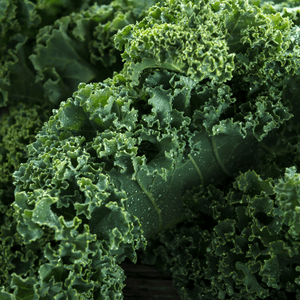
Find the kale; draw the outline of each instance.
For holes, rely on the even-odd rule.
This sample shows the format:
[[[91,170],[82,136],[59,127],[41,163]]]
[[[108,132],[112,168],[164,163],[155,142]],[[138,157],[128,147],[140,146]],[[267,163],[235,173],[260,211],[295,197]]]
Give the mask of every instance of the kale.
[[[3,173],[0,197],[2,220],[0,226],[2,275],[0,297],[5,299],[123,299],[125,274],[121,264],[127,259],[136,264],[140,256],[145,263],[154,265],[163,272],[172,274],[174,284],[182,299],[299,299],[299,174],[297,170],[299,159],[298,91],[300,70],[298,11],[295,0],[277,6],[265,1],[219,0],[175,0],[139,2],[122,0],[90,5],[89,1],[67,5],[64,1],[55,5],[47,2],[14,1],[3,4],[4,17],[0,20],[3,42],[0,87],[0,106],[10,106],[0,117],[4,128],[0,145],[0,155]],[[15,190],[2,188],[13,180]]]

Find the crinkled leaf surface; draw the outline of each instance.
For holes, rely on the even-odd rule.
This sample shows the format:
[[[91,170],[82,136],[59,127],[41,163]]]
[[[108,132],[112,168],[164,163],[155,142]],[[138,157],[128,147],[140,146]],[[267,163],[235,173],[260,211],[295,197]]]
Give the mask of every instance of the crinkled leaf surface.
[[[290,102],[284,89],[287,85],[289,76],[298,73],[299,63],[297,41],[290,40],[291,22],[279,15],[269,15],[243,1],[170,1],[153,7],[142,21],[124,28],[116,36],[115,41],[118,48],[124,47],[125,68],[113,77],[98,83],[81,83],[72,98],[62,103],[37,136],[37,141],[28,146],[30,157],[14,174],[16,187],[14,207],[18,231],[27,246],[37,242],[47,235],[43,254],[47,261],[39,268],[36,282],[25,282],[33,296],[83,299],[100,296],[104,299],[122,299],[124,273],[119,264],[127,257],[136,262],[136,250],[145,248],[147,239],[185,219],[183,197],[186,191],[196,186],[218,185],[227,179],[256,166],[264,156],[263,140],[291,118]],[[216,254],[209,260],[206,272],[212,275],[219,267],[224,273],[223,277],[231,295],[232,280],[229,275],[234,267],[238,270],[235,278],[245,290],[267,296],[265,287],[260,287],[244,261],[234,265],[234,255],[226,257],[218,266],[218,257],[236,243],[233,253],[240,253],[246,243],[244,235],[235,241],[236,219],[230,219],[231,208],[222,208],[224,200],[220,193],[215,193],[214,206],[204,208],[221,222],[215,229],[216,241],[212,246]],[[247,214],[244,207],[237,209],[239,227],[248,238],[261,232],[266,244],[278,230],[276,223],[269,226],[256,222],[247,227]],[[268,279],[277,262],[277,253],[284,253],[284,244],[272,240],[272,258],[262,274],[270,286],[277,287],[277,277]],[[260,195],[258,200],[247,195],[242,199],[243,203],[254,201],[254,211],[270,211],[266,196]],[[239,179],[242,189],[250,182],[260,181],[251,174]],[[238,196],[230,194],[227,198],[235,204]],[[223,286],[216,278],[212,281],[221,291]],[[183,262],[187,259],[182,253],[178,258]],[[250,267],[258,271],[259,263]],[[19,281],[15,293],[23,286]],[[245,18],[245,24],[240,23],[241,16]],[[253,254],[259,252],[254,244]],[[209,232],[208,239],[214,236]]]

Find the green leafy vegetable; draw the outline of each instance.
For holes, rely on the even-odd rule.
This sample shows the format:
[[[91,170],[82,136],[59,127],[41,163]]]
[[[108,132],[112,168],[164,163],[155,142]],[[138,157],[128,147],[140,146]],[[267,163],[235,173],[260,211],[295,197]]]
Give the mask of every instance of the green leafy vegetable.
[[[201,294],[204,299],[225,299],[229,296],[233,299],[299,299],[299,236],[298,205],[299,175],[294,167],[286,169],[284,177],[275,180],[268,178],[264,180],[254,171],[249,171],[238,176],[232,187],[221,190],[211,185],[206,191],[202,190],[190,192],[186,195],[188,221],[184,224],[161,234],[160,239],[161,245],[144,255],[144,262],[165,261],[165,265],[160,264],[160,268],[167,270],[171,269],[175,285],[180,293],[181,299],[197,299]]]
[[[234,299],[299,298],[299,216],[297,167],[299,160],[298,92],[300,69],[299,40],[296,9],[290,12],[261,1],[166,0],[158,2],[150,1],[144,7],[133,1],[113,1],[108,5],[95,4],[60,18],[54,24],[39,28],[34,52],[29,55],[31,77],[37,71],[36,80],[43,97],[53,104],[60,104],[27,148],[26,160],[14,165],[14,224],[11,230],[8,217],[1,227],[1,239],[11,246],[4,244],[2,252],[8,252],[7,258],[1,258],[10,271],[3,274],[5,284],[0,293],[6,299],[123,299],[125,273],[120,264],[127,258],[136,264],[139,253],[146,263],[156,264],[164,272],[170,271],[182,299]],[[26,40],[23,36],[15,51],[23,51]],[[18,251],[12,256],[13,243],[18,244]],[[2,95],[8,95],[13,91],[5,87]],[[102,71],[116,65],[108,74]],[[122,63],[118,58],[117,51],[121,51]],[[71,97],[66,96],[79,85]],[[20,267],[13,266],[16,259]],[[12,208],[7,213],[12,217]]]

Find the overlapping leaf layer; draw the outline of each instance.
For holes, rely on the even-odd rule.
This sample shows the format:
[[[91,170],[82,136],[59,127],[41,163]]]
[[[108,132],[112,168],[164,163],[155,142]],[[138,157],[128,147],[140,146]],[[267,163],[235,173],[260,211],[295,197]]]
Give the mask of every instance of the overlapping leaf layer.
[[[247,1],[168,0],[143,6],[132,0],[132,10],[120,8],[123,1],[114,1],[109,5],[87,7],[60,18],[53,24],[39,29],[33,54],[31,44],[18,26],[5,31],[4,38],[15,45],[13,52],[0,49],[8,55],[2,69],[5,74],[0,81],[2,105],[6,105],[9,98],[16,102],[24,96],[31,103],[33,89],[26,85],[20,85],[20,90],[12,88],[14,82],[21,82],[19,69],[32,81],[40,105],[45,100],[59,105],[28,148],[28,153],[14,165],[15,190],[13,206],[14,214],[3,206],[1,212],[8,216],[2,225],[3,264],[7,267],[1,278],[6,285],[0,292],[0,297],[7,299],[122,299],[124,272],[119,264],[127,257],[135,263],[137,259],[137,250],[145,250],[148,239],[195,215],[188,209],[200,210],[211,222],[210,228],[184,227],[174,242],[167,231],[162,237],[166,245],[165,260],[173,272],[175,284],[180,288],[183,299],[197,299],[205,291],[205,297],[244,299],[235,295],[239,292],[255,299],[273,296],[268,289],[297,293],[298,277],[284,281],[280,278],[293,270],[289,265],[298,263],[298,214],[297,189],[298,175],[295,168],[287,169],[286,178],[279,180],[288,161],[282,159],[290,156],[292,166],[296,161],[298,128],[293,119],[299,113],[297,109],[300,58],[298,27],[287,17]],[[28,26],[35,28],[42,20],[37,13],[30,14]],[[121,65],[117,50],[122,51],[124,68],[116,73]],[[286,141],[291,142],[285,153],[282,145]],[[27,9],[36,7],[27,1]],[[257,170],[264,174],[262,181]],[[10,40],[9,32],[15,32]],[[69,99],[70,92],[77,89]]]

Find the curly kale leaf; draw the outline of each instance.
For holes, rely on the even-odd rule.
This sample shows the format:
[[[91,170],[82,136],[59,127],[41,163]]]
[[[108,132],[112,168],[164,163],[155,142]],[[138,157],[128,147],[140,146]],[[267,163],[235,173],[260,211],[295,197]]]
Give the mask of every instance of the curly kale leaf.
[[[202,125],[192,122],[202,108],[201,101],[195,101],[201,84],[191,78],[164,70],[156,70],[141,79],[138,87],[133,88],[120,73],[112,79],[107,79],[104,83],[80,84],[78,91],[58,108],[37,136],[37,141],[27,147],[31,158],[14,174],[16,187],[14,207],[18,224],[17,229],[27,245],[44,237],[45,230],[53,231],[52,241],[54,248],[49,243],[45,251],[50,270],[59,264],[64,271],[69,260],[72,264],[72,269],[80,278],[84,272],[93,276],[99,272],[94,266],[94,255],[85,257],[89,251],[104,251],[115,262],[111,264],[115,269],[109,269],[110,276],[115,277],[120,270],[116,266],[127,257],[136,262],[136,250],[141,249],[147,244],[145,239],[174,225],[185,218],[182,198],[187,190],[197,185],[219,184],[229,176],[234,176],[240,171],[258,163],[260,156],[253,160],[253,153],[263,151],[254,135],[248,134],[245,138],[238,126],[225,133],[209,136]],[[113,289],[113,278],[107,281],[99,275],[98,282],[91,290],[87,288],[87,293],[101,294],[101,289]],[[38,294],[48,287],[49,282],[44,280],[34,285]],[[81,254],[77,240],[83,235],[89,240]],[[68,294],[74,289],[79,293],[77,286],[70,283],[72,288],[61,292]],[[68,268],[63,274],[68,278],[72,272]],[[78,263],[85,271],[74,271]],[[117,285],[115,293],[120,293],[123,285]],[[151,145],[151,154],[147,154],[146,145]],[[98,263],[105,263],[106,256]],[[57,283],[63,279],[56,278]]]
[[[187,221],[159,235],[159,242],[150,239],[149,243],[153,246],[143,253],[143,263],[157,264],[158,268],[165,272],[171,272],[176,287],[182,299],[188,300],[205,299],[295,299],[299,299],[300,272],[299,265],[300,261],[299,238],[299,175],[294,167],[286,169],[285,176],[275,180],[268,178],[264,180],[254,171],[249,171],[238,176],[231,187],[218,189],[211,185],[206,190],[199,188],[189,191],[185,196]]]
[[[282,17],[278,14],[266,13],[244,1],[167,1],[161,6],[153,6],[149,11],[148,16],[136,24],[127,26],[115,36],[115,43],[119,50],[124,49],[122,56],[124,63],[124,76],[131,78],[134,85],[144,69],[161,68],[187,75],[197,81],[208,84],[200,91],[202,98],[207,96],[207,107],[198,116],[209,132],[224,132],[229,130],[229,115],[235,121],[246,120],[245,127],[241,129],[246,132],[252,131],[261,140],[274,126],[278,128],[287,111],[282,105],[287,106],[287,102],[282,102],[282,88],[286,76],[296,74],[299,69],[299,48],[295,39],[291,40],[293,30],[291,20]],[[219,91],[222,101],[217,101],[210,97],[209,90],[216,88],[214,83],[225,83],[229,86]],[[244,97],[244,103],[239,102],[238,107],[229,105],[237,99],[241,101]],[[234,90],[234,97],[230,99],[226,97],[230,93],[230,89]],[[223,116],[226,109],[227,116]]]
[[[120,71],[122,67],[120,52],[114,48],[113,37],[118,30],[143,18],[150,6],[161,1],[155,0],[144,2],[138,1],[97,1],[91,6],[90,0],[80,1],[40,1],[36,4],[30,1],[15,0],[13,1],[3,1],[0,10],[1,34],[0,45],[0,107],[21,101],[40,103],[48,101],[56,105],[72,95],[80,82],[101,81],[112,75],[114,71]]]

